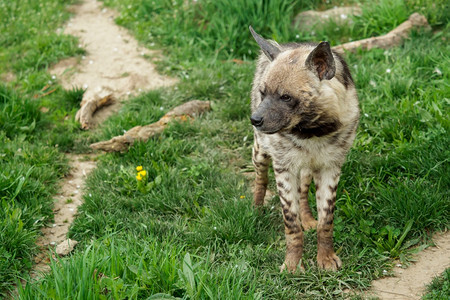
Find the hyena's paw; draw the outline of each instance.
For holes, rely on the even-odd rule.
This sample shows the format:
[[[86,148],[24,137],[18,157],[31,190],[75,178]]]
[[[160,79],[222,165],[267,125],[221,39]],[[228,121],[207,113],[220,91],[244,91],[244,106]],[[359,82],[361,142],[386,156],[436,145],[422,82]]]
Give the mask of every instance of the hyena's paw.
[[[306,231],[317,228],[318,221],[313,218],[309,218],[311,219],[302,220],[301,223],[304,230]]]
[[[321,268],[326,270],[337,271],[342,265],[342,263],[339,257],[334,252],[328,252],[318,253],[317,257],[318,265]]]
[[[303,272],[304,272],[304,269],[303,264],[301,264],[297,263],[297,264],[285,261],[279,268],[280,268],[280,273],[282,273],[285,271],[286,271],[292,274],[296,272],[296,271]]]
[[[284,262],[280,267],[280,271],[281,273],[285,271],[285,270],[289,272],[290,273],[294,273],[298,270],[301,272],[305,271],[300,257],[296,256],[294,256],[286,255],[285,261]]]

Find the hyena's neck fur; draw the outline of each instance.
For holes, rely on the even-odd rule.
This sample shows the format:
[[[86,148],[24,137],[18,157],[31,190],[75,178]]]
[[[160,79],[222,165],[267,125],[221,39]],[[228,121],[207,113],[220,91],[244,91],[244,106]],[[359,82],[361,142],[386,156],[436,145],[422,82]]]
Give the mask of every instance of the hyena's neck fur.
[[[292,108],[292,113],[287,109],[267,110],[264,116],[273,121],[274,117],[282,117],[284,112],[292,121],[274,134],[264,133],[264,127],[255,130],[255,141],[253,151],[253,159],[256,175],[254,198],[256,205],[262,205],[268,181],[267,171],[271,157],[282,208],[287,246],[285,260],[281,268],[292,272],[296,270],[301,259],[303,248],[303,237],[302,228],[307,229],[317,227],[318,241],[317,263],[321,268],[335,270],[341,266],[341,262],[334,252],[332,237],[336,192],[342,165],[354,139],[359,118],[359,108],[357,95],[353,81],[345,61],[336,53],[332,53],[335,66],[335,74],[330,80],[322,78],[305,66],[308,55],[316,48],[317,44],[294,44],[279,45],[281,51],[271,62],[264,54],[259,57],[252,90],[252,121],[257,124],[261,110],[280,104],[284,107]],[[315,180],[318,222],[312,216],[308,201],[308,191],[311,181]],[[279,102],[284,92],[294,98],[296,105]],[[262,105],[262,94],[268,100]],[[269,96],[262,89],[268,89]]]

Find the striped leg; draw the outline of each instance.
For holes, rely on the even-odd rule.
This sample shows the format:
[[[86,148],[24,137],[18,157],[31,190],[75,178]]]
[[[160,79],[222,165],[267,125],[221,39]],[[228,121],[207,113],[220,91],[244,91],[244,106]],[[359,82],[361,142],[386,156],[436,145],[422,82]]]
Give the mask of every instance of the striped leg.
[[[286,247],[286,254],[284,263],[280,268],[281,272],[287,269],[287,271],[292,272],[296,271],[298,265],[302,257],[303,247],[303,233],[299,217],[299,187],[298,189],[299,181],[297,175],[282,167],[278,166],[277,167],[274,161],[274,171],[281,203],[285,227]],[[302,271],[304,266],[300,265]]]
[[[262,206],[264,202],[264,199],[268,182],[268,169],[270,161],[270,157],[265,153],[263,153],[258,144],[257,140],[255,135],[255,140],[252,155],[252,159],[256,174],[254,189],[254,206]]]
[[[318,172],[314,173],[314,179],[317,188],[316,195],[318,218],[317,232],[318,250],[317,259],[319,267],[328,270],[336,270],[341,267],[342,264],[340,258],[335,253],[333,247],[333,222],[337,187],[340,175],[340,170],[321,170]]]
[[[312,215],[310,207],[308,201],[308,193],[312,178],[312,174],[311,170],[307,169],[302,169],[300,179],[301,184],[300,187],[300,213],[301,223],[304,230],[309,230],[317,227],[317,222]]]

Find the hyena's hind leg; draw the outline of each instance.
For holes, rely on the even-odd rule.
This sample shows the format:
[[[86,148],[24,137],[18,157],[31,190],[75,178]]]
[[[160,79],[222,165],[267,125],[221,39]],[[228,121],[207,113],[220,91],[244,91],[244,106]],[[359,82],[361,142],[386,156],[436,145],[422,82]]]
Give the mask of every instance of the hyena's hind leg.
[[[313,216],[308,202],[308,194],[313,175],[311,170],[307,169],[302,169],[300,175],[300,191],[299,189],[300,195],[300,213],[301,223],[304,230],[309,230],[317,227],[318,223]]]
[[[268,170],[270,162],[270,156],[262,151],[259,146],[255,135],[255,140],[252,155],[252,159],[256,174],[256,177],[254,187],[254,202],[255,206],[262,206],[264,202],[264,199],[266,192],[268,181]]]

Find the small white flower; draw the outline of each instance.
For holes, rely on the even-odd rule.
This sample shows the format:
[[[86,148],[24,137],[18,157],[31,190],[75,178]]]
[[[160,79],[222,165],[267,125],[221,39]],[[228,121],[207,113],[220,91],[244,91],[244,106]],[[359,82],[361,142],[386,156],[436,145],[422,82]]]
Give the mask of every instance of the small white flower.
[[[274,206],[271,206],[271,210],[275,209],[274,208]]]
[[[89,197],[92,197],[92,195],[93,194],[89,193]]]
[[[48,83],[50,86],[53,82],[49,80]]]
[[[315,31],[311,31],[311,35],[314,36],[315,35]]]
[[[231,47],[230,52],[234,52],[234,48],[233,50]]]
[[[76,188],[79,189],[80,187],[80,185],[77,185]]]
[[[86,59],[86,57],[84,56],[82,56],[82,60]]]
[[[83,84],[83,88],[86,89],[88,88],[88,84]]]
[[[55,78],[56,80],[56,76],[54,74],[51,78],[54,80]]]
[[[151,48],[152,47],[155,46],[155,43],[151,42],[153,43],[150,43]]]
[[[297,40],[298,38],[299,40],[300,36],[298,34],[295,36]]]
[[[368,117],[370,116],[366,113],[364,113],[365,118],[366,117]]]
[[[49,243],[51,244],[49,245],[53,245],[52,246],[56,244],[57,243],[53,241]]]
[[[128,131],[125,130],[122,130],[124,134]]]
[[[342,19],[347,19],[348,16],[345,14],[341,14],[340,17]]]
[[[376,87],[377,85],[375,81],[374,80],[370,80],[369,83],[372,87]]]
[[[164,110],[164,107],[161,106],[159,109],[160,109],[160,111]]]
[[[125,94],[130,95],[132,93],[129,91]]]
[[[56,224],[52,224],[52,227],[56,227],[57,225]]]
[[[93,64],[94,63],[93,60],[89,60],[89,64]]]
[[[74,208],[69,208],[69,211],[73,212],[74,210]]]
[[[391,69],[387,68],[389,69],[386,69],[386,73],[391,73]]]
[[[398,263],[400,264],[396,264],[396,267],[402,267],[402,264]]]
[[[389,273],[385,270],[383,270],[383,274],[386,274]]]
[[[78,44],[78,48],[81,48],[83,46],[80,44]]]
[[[442,75],[442,71],[438,68],[436,67],[433,72],[434,73],[435,73],[440,76]]]
[[[114,50],[112,51],[117,52],[118,50],[118,48],[116,47],[112,49]]]
[[[214,226],[213,229],[216,230],[217,230],[217,227]]]
[[[77,194],[78,194],[78,190],[75,190],[74,193]]]
[[[244,142],[246,142],[248,138],[248,136],[245,136],[243,139]]]

